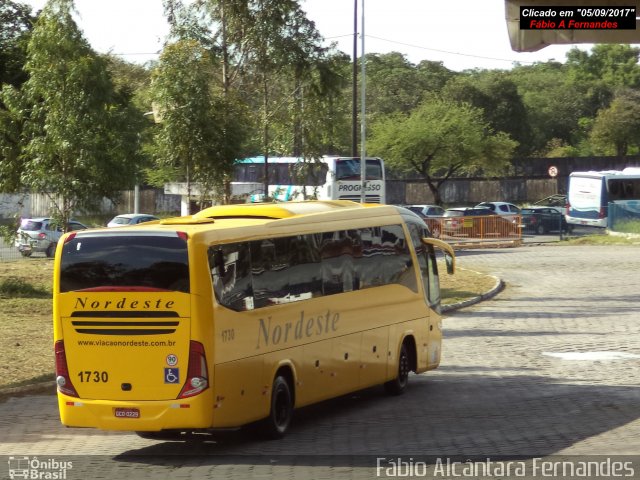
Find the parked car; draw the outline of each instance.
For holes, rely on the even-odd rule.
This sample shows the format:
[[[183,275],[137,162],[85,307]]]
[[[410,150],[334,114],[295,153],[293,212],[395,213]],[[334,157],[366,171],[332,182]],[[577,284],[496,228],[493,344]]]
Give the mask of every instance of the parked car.
[[[480,220],[472,217],[480,217],[496,215],[494,212],[487,208],[469,207],[458,207],[445,210],[443,222],[443,230],[445,234],[452,235],[458,234],[457,235],[473,233],[475,227],[479,224]]]
[[[56,225],[51,218],[39,217],[41,218],[25,218],[21,220],[20,226],[16,233],[16,238],[14,244],[21,254],[26,257],[30,256],[35,252],[44,252],[48,258],[54,256],[57,243],[63,233],[63,229]],[[66,231],[82,230],[89,227],[72,219],[67,226]]]
[[[569,231],[569,226],[562,211],[557,208],[549,207],[532,206],[521,209],[522,222],[521,225],[524,230],[532,231],[540,235],[553,231],[560,231],[560,227],[564,231]]]
[[[515,221],[520,213],[520,208],[513,204],[506,202],[483,202],[475,206],[478,208],[487,208],[495,213],[506,217],[513,221]]]
[[[443,219],[443,234],[451,236],[462,236],[472,238],[502,238],[511,237],[520,233],[520,229],[519,224],[515,223],[510,219],[505,216],[498,215],[493,211],[488,208],[480,207],[473,207],[469,208],[451,208],[446,210]]]
[[[423,218],[428,217],[441,217],[444,215],[445,209],[442,207],[435,205],[404,205],[404,207],[416,213]]]
[[[445,210],[444,208],[436,205],[405,205],[403,206],[420,216],[429,228],[429,230],[434,237],[439,237],[442,230],[442,220]]]
[[[134,225],[155,220],[159,220],[159,218],[153,215],[145,214],[122,214],[114,217],[107,225],[107,227],[114,227],[130,225]]]

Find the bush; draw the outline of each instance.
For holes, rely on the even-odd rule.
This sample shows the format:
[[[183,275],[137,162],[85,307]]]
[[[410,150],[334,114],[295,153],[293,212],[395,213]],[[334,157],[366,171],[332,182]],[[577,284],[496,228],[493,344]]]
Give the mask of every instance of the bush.
[[[1,280],[0,283],[0,295],[7,297],[45,298],[51,296],[50,292],[39,286],[35,286],[31,284],[23,279],[14,277],[9,277]]]

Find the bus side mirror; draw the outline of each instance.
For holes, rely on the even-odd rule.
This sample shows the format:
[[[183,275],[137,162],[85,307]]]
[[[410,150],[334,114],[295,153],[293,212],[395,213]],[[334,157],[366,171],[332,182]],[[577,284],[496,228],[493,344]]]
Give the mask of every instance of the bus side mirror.
[[[429,237],[421,238],[422,243],[426,245],[431,245],[436,248],[440,249],[444,254],[445,262],[448,274],[455,274],[455,254],[452,246],[445,242],[441,240]]]

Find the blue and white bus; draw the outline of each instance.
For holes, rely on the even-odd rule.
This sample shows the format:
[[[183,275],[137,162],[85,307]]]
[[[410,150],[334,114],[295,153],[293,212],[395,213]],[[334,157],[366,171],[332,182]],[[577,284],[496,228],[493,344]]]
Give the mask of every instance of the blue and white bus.
[[[616,170],[602,171],[574,172],[570,174],[567,199],[568,203],[566,217],[567,223],[575,225],[584,225],[604,228],[608,226],[609,208],[610,204],[616,204],[630,211],[637,210],[640,200],[640,168],[628,167],[621,171]]]
[[[304,200],[343,200],[360,201],[361,179],[360,157],[324,156],[317,160],[306,160],[296,157],[269,157],[267,161],[269,172],[269,196],[279,201]],[[234,176],[231,186],[233,192],[246,192],[249,201],[258,202],[264,200],[264,156],[258,156],[240,160],[235,163]],[[370,203],[386,203],[385,168],[383,160],[379,158],[366,158],[366,191],[365,202]]]

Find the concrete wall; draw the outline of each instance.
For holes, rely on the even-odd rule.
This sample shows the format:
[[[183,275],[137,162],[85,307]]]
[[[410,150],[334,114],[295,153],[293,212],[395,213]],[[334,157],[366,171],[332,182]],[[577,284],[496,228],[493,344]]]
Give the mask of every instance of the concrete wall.
[[[532,202],[556,193],[565,193],[564,179],[538,179],[507,178],[503,179],[450,179],[441,186],[440,194],[446,206],[458,206],[472,205],[485,201],[506,201],[514,203],[523,203]],[[434,202],[434,198],[425,182],[413,180],[409,181],[401,180],[388,180],[387,185],[387,202],[391,204],[429,204]]]

